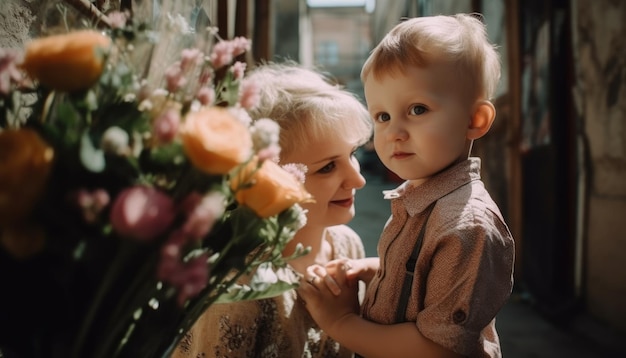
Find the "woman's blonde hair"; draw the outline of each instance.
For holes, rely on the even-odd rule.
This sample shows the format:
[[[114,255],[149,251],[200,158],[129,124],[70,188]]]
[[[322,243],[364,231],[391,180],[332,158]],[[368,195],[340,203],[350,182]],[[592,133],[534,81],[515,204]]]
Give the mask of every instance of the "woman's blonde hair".
[[[374,49],[362,68],[361,78],[364,82],[370,74],[376,78],[385,75],[397,75],[402,73],[407,66],[427,67],[432,63],[444,61],[450,63],[458,72],[459,77],[467,81],[468,87],[474,90],[475,98],[491,100],[495,92],[501,73],[500,57],[494,45],[489,42],[486,31],[486,27],[480,19],[481,15],[477,14],[455,14],[412,18],[400,23],[393,28]]]
[[[281,128],[280,135],[281,157],[287,156],[296,149],[305,148],[313,141],[332,134],[338,134],[356,146],[364,144],[371,136],[373,124],[363,103],[353,94],[332,83],[329,77],[315,70],[305,68],[291,61],[280,63],[269,62],[261,64],[247,74],[247,78],[258,83],[261,89],[259,106],[249,111],[253,120],[267,118],[275,120]]]

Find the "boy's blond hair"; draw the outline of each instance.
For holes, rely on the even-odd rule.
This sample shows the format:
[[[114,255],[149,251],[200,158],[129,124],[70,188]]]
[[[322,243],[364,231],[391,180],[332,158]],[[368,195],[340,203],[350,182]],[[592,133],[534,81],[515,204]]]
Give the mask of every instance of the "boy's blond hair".
[[[255,68],[247,75],[248,79],[257,82],[261,88],[260,101],[258,106],[250,111],[252,119],[269,118],[275,120],[281,128],[280,135],[281,157],[287,156],[295,150],[307,147],[312,141],[326,137],[333,133],[337,133],[356,146],[364,144],[371,136],[373,128],[373,124],[364,104],[354,95],[336,84],[332,84],[328,77],[317,71],[308,69],[289,61],[282,63],[264,63]]]
[[[385,75],[400,75],[407,66],[426,67],[435,62],[449,62],[458,72],[459,77],[466,80],[469,88],[475,91],[474,96],[476,100],[492,100],[501,74],[500,58],[495,46],[490,43],[488,39],[485,26],[479,18],[479,14],[455,14],[412,18],[400,23],[393,28],[374,49],[362,68],[361,78],[364,82],[370,74],[375,78]]]

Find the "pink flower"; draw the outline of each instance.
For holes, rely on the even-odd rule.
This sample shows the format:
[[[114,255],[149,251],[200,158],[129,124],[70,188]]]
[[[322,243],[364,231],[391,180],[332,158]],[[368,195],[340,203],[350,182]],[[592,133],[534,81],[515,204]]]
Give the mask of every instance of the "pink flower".
[[[73,196],[77,205],[81,211],[84,220],[88,223],[94,223],[105,207],[109,204],[110,200],[108,192],[103,189],[97,189],[93,191],[89,191],[85,189],[81,189]]]
[[[187,300],[196,296],[206,287],[208,281],[209,273],[207,265],[208,255],[205,253],[192,259],[184,265],[184,279],[178,288],[179,290],[177,298],[178,305],[182,307]]]
[[[244,77],[245,70],[247,66],[248,65],[244,62],[238,61],[231,66],[231,70],[235,79],[240,79]]]
[[[242,107],[247,109],[251,109],[257,106],[260,99],[260,88],[257,82],[249,80],[243,80],[240,87],[240,95],[239,102]]]
[[[197,202],[192,209],[188,211],[188,216],[186,221],[183,226],[184,233],[196,239],[200,239],[209,233],[209,232],[218,218],[219,219],[224,212],[226,203],[225,196],[218,192],[212,192],[198,199],[197,193],[192,194],[192,200]]]
[[[247,38],[241,37],[237,37],[229,41],[221,41],[214,45],[211,53],[209,57],[214,69],[218,69],[232,62],[234,58],[248,51],[251,47],[251,42]]]
[[[146,241],[151,240],[160,235],[168,228],[173,221],[175,216],[174,204],[172,199],[167,195],[152,187],[142,186],[136,186],[126,189],[119,193],[112,207],[110,217],[111,224],[114,230],[119,234],[126,237],[138,240]]]
[[[207,69],[203,69],[198,79],[198,83],[200,86],[204,86],[211,83],[209,82],[211,81],[213,76],[213,72],[211,70]]]
[[[295,177],[297,178],[299,182],[303,184],[305,183],[306,175],[308,168],[307,166],[301,163],[290,163],[280,166],[286,171],[290,173]]]
[[[181,120],[179,111],[172,108],[168,108],[160,115],[154,120],[153,125],[153,133],[156,139],[161,143],[169,143],[176,137]]]
[[[22,75],[18,69],[16,64],[18,60],[18,53],[16,50],[6,49],[0,48],[0,95],[8,95],[11,89],[11,85],[15,83],[19,83],[22,79]]]
[[[165,77],[167,85],[166,86],[168,91],[173,93],[184,87],[187,83],[187,79],[184,76],[181,66],[180,62],[176,62],[168,67],[165,72]]]
[[[216,97],[215,92],[212,88],[208,87],[201,87],[198,91],[196,97],[201,104],[205,106],[208,106],[214,103]]]
[[[128,17],[126,13],[118,11],[113,11],[107,15],[108,17],[111,28],[116,29],[120,29],[125,27]]]
[[[230,41],[221,41],[214,45],[211,53],[209,57],[214,69],[219,69],[228,64],[232,62],[233,58],[233,51],[234,49]]]
[[[183,256],[185,246],[190,239],[181,231],[177,231],[171,234],[161,251],[161,257],[157,269],[157,278],[162,281],[167,283],[176,288],[178,292],[177,300],[178,304],[182,307],[187,299],[195,297],[198,294],[206,287],[209,276],[209,271],[207,262],[208,258],[208,253],[203,253],[198,255],[185,262]]]
[[[230,45],[232,46],[233,50],[233,56],[235,57],[240,55],[250,50],[251,46],[251,41],[248,39],[244,37],[237,37],[230,41]]]
[[[180,68],[184,71],[188,71],[194,67],[202,63],[203,59],[203,53],[199,49],[195,48],[189,49],[183,49],[181,53],[181,59]]]

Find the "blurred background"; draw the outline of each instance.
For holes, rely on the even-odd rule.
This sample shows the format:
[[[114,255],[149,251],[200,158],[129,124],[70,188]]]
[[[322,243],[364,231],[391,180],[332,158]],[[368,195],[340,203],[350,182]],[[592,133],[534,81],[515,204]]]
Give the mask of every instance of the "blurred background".
[[[489,133],[475,143],[473,154],[483,158],[482,174],[487,187],[500,207],[516,240],[515,299],[527,303],[531,310],[553,327],[563,327],[584,317],[584,322],[600,344],[612,337],[626,338],[626,227],[626,218],[626,1],[608,0],[294,0],[179,0],[179,11],[195,29],[199,8],[224,39],[242,35],[253,40],[253,48],[245,57],[250,67],[262,60],[292,59],[331,73],[344,87],[362,97],[362,86],[359,77],[361,66],[375,44],[403,17],[474,12],[483,14],[491,40],[498,45],[502,56],[503,74],[496,100],[497,118]],[[375,255],[376,241],[388,214],[387,203],[379,201],[380,190],[398,185],[397,178],[383,168],[371,148],[363,147],[359,153],[370,191],[362,191],[357,199],[357,220],[352,224],[364,237],[369,255]],[[18,47],[42,30],[41,6],[52,1],[4,0],[0,3],[0,46]],[[115,8],[129,9],[147,19],[159,20],[163,13],[161,0],[65,0],[89,16]],[[515,326],[515,322],[502,323]]]

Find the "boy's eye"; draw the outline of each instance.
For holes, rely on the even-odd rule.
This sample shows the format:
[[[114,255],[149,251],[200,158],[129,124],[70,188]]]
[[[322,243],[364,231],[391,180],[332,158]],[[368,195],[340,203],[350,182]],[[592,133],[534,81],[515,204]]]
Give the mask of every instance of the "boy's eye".
[[[423,114],[427,112],[427,108],[425,106],[421,105],[415,105],[411,107],[409,111],[411,115],[419,115]]]
[[[334,161],[332,161],[317,171],[317,173],[324,174],[332,172],[336,165]]]
[[[384,112],[382,113],[380,113],[375,116],[374,119],[377,122],[385,122],[390,120],[391,119],[389,114]]]

